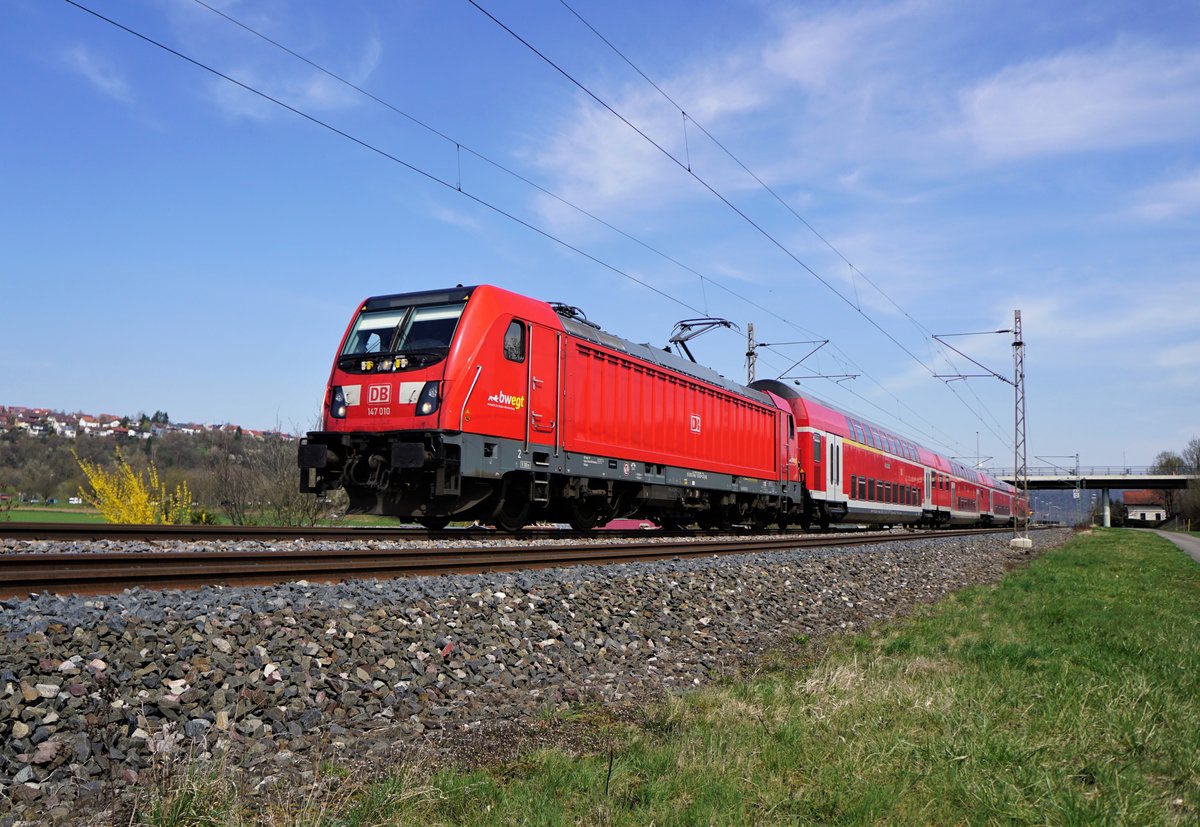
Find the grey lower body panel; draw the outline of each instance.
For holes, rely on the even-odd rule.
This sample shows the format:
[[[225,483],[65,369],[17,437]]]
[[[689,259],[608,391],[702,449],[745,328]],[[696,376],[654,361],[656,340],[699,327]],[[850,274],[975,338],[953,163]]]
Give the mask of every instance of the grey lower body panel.
[[[647,514],[702,502],[712,503],[723,497],[733,503],[772,503],[786,511],[803,505],[803,484],[573,452],[531,442],[467,433],[431,431],[370,434],[309,433],[298,449],[302,491],[317,492],[342,486],[351,496],[351,511],[418,517],[437,514],[480,519],[504,479],[520,474],[545,485],[546,496],[562,490],[563,482],[586,482],[586,496],[610,496],[622,502],[626,515]]]

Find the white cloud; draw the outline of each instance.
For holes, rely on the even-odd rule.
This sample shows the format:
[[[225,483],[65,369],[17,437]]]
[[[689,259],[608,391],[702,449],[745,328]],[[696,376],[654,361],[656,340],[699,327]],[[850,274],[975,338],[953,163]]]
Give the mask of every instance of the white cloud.
[[[1056,292],[1030,286],[1027,294],[1014,300],[1013,306],[1022,308],[1024,336],[1029,345],[1065,359],[1074,359],[1085,352],[1098,361],[1102,358],[1096,348],[1114,355],[1137,354],[1139,359],[1164,336],[1176,331],[1193,332],[1195,327],[1194,317],[1187,309],[1200,306],[1200,283],[1183,280],[1163,280],[1090,285],[1087,289],[1060,289]]]
[[[294,62],[268,63],[244,65],[226,72],[229,76],[284,103],[311,114],[347,109],[368,102],[365,97],[345,83],[320,70],[307,69],[299,73]],[[211,81],[209,87],[211,99],[225,114],[237,118],[266,119],[278,109],[268,101],[223,79],[218,78]],[[371,35],[353,58],[356,62],[352,72],[329,68],[329,72],[342,76],[355,85],[363,86],[378,67],[382,56],[382,43],[378,35]]]
[[[449,225],[473,231],[478,230],[481,225],[476,219],[457,210],[452,209],[437,202],[430,201],[428,206],[429,214],[435,219]]]
[[[841,10],[810,16],[794,14],[784,18],[784,31],[778,41],[766,49],[763,55],[763,67],[766,71],[786,78],[812,90],[846,86],[847,77],[873,73],[874,67],[890,58],[892,52],[903,43],[898,26],[923,14],[928,4],[918,1]]]
[[[131,103],[133,98],[129,84],[117,69],[82,45],[76,45],[64,53],[64,59],[67,66],[81,75],[102,93],[123,103]]]
[[[1200,170],[1196,170],[1173,180],[1158,184],[1139,193],[1132,211],[1135,216],[1150,221],[1161,221],[1192,214],[1200,213]]]
[[[1194,341],[1165,348],[1153,356],[1153,364],[1166,369],[1193,370],[1200,367],[1200,341]]]
[[[550,188],[560,196],[591,211],[601,211],[614,206],[627,208],[631,204],[660,205],[680,192],[679,186],[686,174],[676,168],[661,152],[619,120],[589,99],[580,99],[562,126],[543,144],[533,161],[556,182]],[[677,113],[670,119],[656,92],[629,95],[613,107],[675,155],[683,156],[682,120]],[[541,211],[554,221],[575,220],[577,214],[552,199],[543,197],[538,200]]]
[[[941,12],[939,4],[930,0],[903,0],[866,9],[836,9],[812,16],[784,11],[769,20],[769,39],[732,43],[725,54],[707,54],[669,76],[654,79],[699,123],[790,201],[797,200],[787,189],[811,187],[814,167],[854,160],[849,172],[843,169],[832,176],[847,188],[869,188],[872,171],[860,161],[926,151],[931,140],[943,146],[938,105],[911,81],[924,59],[919,46]],[[550,179],[551,190],[590,209],[617,208],[625,212],[660,210],[703,192],[654,147],[589,98],[581,96],[546,137],[539,135],[528,154]],[[679,111],[648,86],[640,83],[616,90],[597,90],[600,97],[682,162],[689,156],[693,170],[725,195],[757,191],[757,183],[690,124],[686,149]],[[560,207],[543,201],[539,208],[559,221],[567,220]]]
[[[213,78],[207,85],[212,102],[226,115],[235,118],[244,118],[258,120],[264,120],[271,116],[275,105],[250,91],[221,78]],[[249,87],[265,91],[262,84],[252,71],[244,69],[228,72],[229,76],[237,79]]]
[[[961,94],[962,127],[970,141],[987,157],[998,159],[1120,148],[1168,142],[1200,135],[1200,54],[1119,43],[1105,50],[1067,52],[1006,68]]]

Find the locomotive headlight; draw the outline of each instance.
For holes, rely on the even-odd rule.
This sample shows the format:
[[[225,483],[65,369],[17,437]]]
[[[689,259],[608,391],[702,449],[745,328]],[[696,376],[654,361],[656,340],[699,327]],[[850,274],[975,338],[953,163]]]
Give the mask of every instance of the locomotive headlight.
[[[417,399],[416,409],[417,415],[429,415],[437,411],[440,404],[440,382],[436,381],[428,381],[422,388]]]
[[[344,392],[342,386],[334,386],[330,406],[330,415],[335,418],[344,419],[346,415],[347,409],[346,401]]]

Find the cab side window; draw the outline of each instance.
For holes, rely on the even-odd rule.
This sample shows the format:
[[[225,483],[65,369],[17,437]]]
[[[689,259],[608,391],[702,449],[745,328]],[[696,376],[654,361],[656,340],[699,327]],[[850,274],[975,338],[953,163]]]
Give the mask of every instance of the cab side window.
[[[524,362],[526,354],[526,329],[524,324],[514,319],[510,324],[505,334],[503,347],[504,357],[508,360],[516,362]]]

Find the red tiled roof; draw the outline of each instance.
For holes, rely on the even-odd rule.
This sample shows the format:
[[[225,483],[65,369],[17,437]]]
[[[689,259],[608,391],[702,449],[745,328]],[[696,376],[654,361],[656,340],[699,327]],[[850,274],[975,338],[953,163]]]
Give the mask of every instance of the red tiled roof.
[[[1148,506],[1163,507],[1163,501],[1161,492],[1149,490],[1134,490],[1124,492],[1123,501],[1126,506]]]

